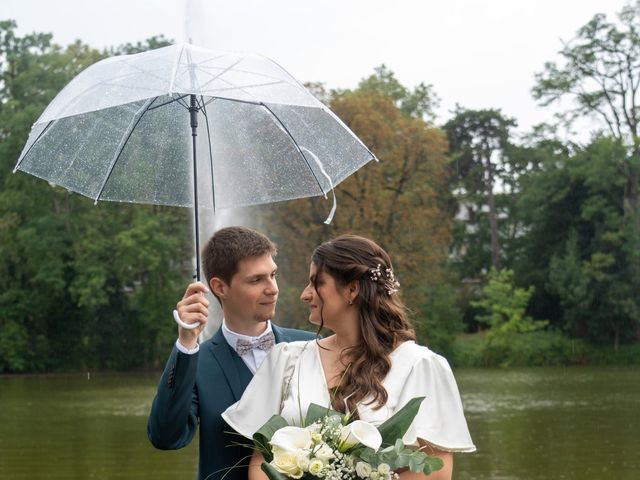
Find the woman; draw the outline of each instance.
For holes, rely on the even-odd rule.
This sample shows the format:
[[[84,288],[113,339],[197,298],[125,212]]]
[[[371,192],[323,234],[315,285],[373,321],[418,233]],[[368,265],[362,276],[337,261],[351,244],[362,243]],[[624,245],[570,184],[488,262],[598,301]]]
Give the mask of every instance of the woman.
[[[403,440],[443,459],[444,468],[428,476],[431,480],[451,479],[453,464],[452,452],[475,452],[467,427],[457,387],[448,363],[444,358],[415,343],[415,335],[406,317],[406,311],[398,297],[399,284],[395,279],[389,255],[374,242],[359,236],[343,235],[319,246],[313,253],[308,284],[301,295],[301,300],[310,306],[309,322],[332,331],[333,335],[320,340],[276,345],[249,385],[241,400],[230,407],[223,415],[228,424],[248,439],[274,414],[280,414],[291,424],[300,425],[309,404],[330,405],[338,411],[351,412],[359,418],[375,424],[383,422],[414,397],[426,396],[419,411]],[[266,479],[259,467],[263,460],[257,451],[253,456],[249,470],[249,480]],[[428,478],[421,474],[405,471],[399,476],[403,480]]]

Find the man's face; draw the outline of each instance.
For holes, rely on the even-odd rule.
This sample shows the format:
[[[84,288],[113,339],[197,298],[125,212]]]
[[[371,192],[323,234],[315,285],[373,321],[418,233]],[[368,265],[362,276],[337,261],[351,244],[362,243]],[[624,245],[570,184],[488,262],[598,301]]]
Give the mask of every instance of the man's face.
[[[256,257],[248,257],[240,261],[238,265],[238,270],[231,280],[229,284],[224,287],[224,294],[222,298],[224,313],[227,320],[236,324],[241,324],[249,328],[258,323],[263,323],[272,318],[275,313],[278,294],[278,288],[276,278],[277,267],[271,255],[269,253]]]

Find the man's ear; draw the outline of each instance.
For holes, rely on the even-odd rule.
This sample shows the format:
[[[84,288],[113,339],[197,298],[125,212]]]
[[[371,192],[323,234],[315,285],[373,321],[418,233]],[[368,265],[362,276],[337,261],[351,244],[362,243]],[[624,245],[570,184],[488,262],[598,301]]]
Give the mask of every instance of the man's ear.
[[[212,277],[209,282],[209,286],[212,293],[220,299],[225,299],[226,295],[227,295],[228,287],[225,282],[221,279],[217,277]]]

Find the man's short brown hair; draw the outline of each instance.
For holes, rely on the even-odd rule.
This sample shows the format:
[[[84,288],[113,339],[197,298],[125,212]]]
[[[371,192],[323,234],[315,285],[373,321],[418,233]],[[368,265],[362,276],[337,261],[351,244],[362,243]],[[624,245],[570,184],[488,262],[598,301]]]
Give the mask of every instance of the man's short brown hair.
[[[202,251],[202,261],[204,273],[208,285],[212,277],[218,277],[229,285],[233,277],[237,273],[239,262],[245,258],[256,257],[269,254],[273,257],[278,252],[274,243],[264,235],[250,228],[238,226],[219,229],[207,242]]]

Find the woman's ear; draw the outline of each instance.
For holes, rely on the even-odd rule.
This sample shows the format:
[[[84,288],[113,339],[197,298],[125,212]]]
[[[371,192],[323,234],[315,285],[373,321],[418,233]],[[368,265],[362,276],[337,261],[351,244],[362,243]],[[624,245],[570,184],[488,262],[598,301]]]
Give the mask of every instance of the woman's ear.
[[[360,289],[360,285],[359,281],[355,280],[354,280],[347,285],[348,298],[349,302],[355,302],[355,301],[359,294]]]

